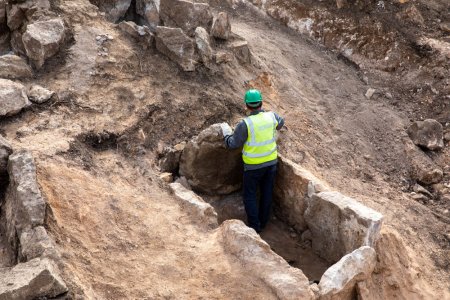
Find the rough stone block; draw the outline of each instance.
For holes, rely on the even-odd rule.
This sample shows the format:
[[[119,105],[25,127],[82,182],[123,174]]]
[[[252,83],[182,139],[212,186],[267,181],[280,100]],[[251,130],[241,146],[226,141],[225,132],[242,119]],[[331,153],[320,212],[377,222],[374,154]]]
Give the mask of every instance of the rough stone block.
[[[27,78],[32,77],[33,73],[29,65],[25,61],[25,60],[20,57],[15,55],[8,54],[6,55],[0,56],[0,77],[5,78],[12,79],[16,79]]]
[[[248,42],[240,37],[236,38],[235,37],[232,41],[230,38],[229,43],[227,43],[227,47],[234,55],[239,62],[243,64],[246,64],[251,62],[251,54],[250,50],[248,46]]]
[[[307,206],[308,190],[311,192],[319,192],[324,191],[327,189],[326,185],[305,169],[280,155],[279,154],[277,176],[274,189],[274,201],[277,207],[282,219],[299,231],[303,231],[307,229],[306,222],[304,218],[304,214]]]
[[[118,26],[121,30],[134,38],[143,45],[143,48],[146,49],[153,46],[154,39],[154,35],[153,34],[147,26],[139,26],[133,22],[131,21],[124,21],[118,24]]]
[[[156,32],[156,46],[157,50],[168,57],[173,61],[177,63],[181,66],[184,71],[195,71],[195,66],[196,62],[195,57],[195,47],[194,40],[190,38],[179,28],[170,28],[166,27],[158,26]]]
[[[58,255],[53,241],[48,235],[46,229],[42,226],[38,226],[34,228],[23,232],[20,236],[20,253],[19,261],[26,261],[43,256],[51,257],[58,260]]]
[[[25,231],[44,224],[45,210],[46,204],[42,197],[36,178],[36,170],[32,154],[26,151],[19,151],[9,155],[8,170],[10,182],[7,190],[6,197],[2,210],[2,219],[6,221],[6,236],[13,249],[18,249],[17,240],[21,235]]]
[[[326,271],[321,278],[319,285],[320,295],[320,300],[353,300],[355,294],[357,282],[366,280],[371,276],[376,264],[376,253],[374,249],[367,246],[363,246],[344,256],[335,264],[326,270]]]
[[[64,282],[60,276],[57,268],[51,260],[47,259],[41,259],[37,258],[25,263],[21,263],[11,268],[0,269],[2,276],[0,276],[0,300],[9,300],[42,299],[46,299],[55,297],[64,293],[68,290]]]
[[[407,132],[414,144],[420,146],[425,147],[431,150],[439,150],[444,147],[443,138],[443,127],[440,123],[435,120],[431,119],[425,119],[427,120],[413,122],[413,124],[408,128]]]
[[[213,51],[210,44],[210,37],[208,33],[205,29],[201,27],[197,27],[195,31],[195,39],[198,51],[199,51],[201,59],[202,59],[203,63],[206,67],[210,67],[213,57]]]
[[[259,237],[259,235],[252,229],[246,226],[242,221],[236,220],[227,220],[219,227],[219,233],[222,237],[225,249],[239,259],[246,270],[266,283],[273,291],[279,299],[305,299],[315,299],[313,292],[309,287],[309,282],[307,278],[300,269],[291,267],[285,260],[272,251],[269,245]]]
[[[47,89],[41,86],[33,84],[30,88],[27,93],[29,100],[35,103],[40,104],[41,104],[49,100],[55,93],[56,92]]]
[[[220,51],[220,50],[215,53],[215,60],[216,64],[228,63],[229,62],[233,61],[234,57],[232,53],[228,51]]]
[[[160,21],[159,11],[160,9],[160,1],[158,0],[136,0],[136,11],[145,21],[146,25],[148,25],[153,31],[159,25]]]
[[[199,135],[188,142],[181,156],[180,167],[180,175],[185,176],[193,190],[204,193],[214,195],[218,194],[223,195],[229,194],[240,189],[242,182],[243,167],[240,149],[230,150],[225,148],[221,126],[220,124],[215,124],[202,131]]]
[[[211,30],[211,34],[212,36],[217,38],[226,40],[230,37],[231,31],[231,25],[228,14],[225,12],[220,12],[214,20],[212,26]]]
[[[443,178],[443,170],[438,167],[422,150],[415,145],[409,139],[405,139],[404,142],[405,148],[405,152],[406,156],[410,162],[411,166],[410,173],[411,177],[415,180],[426,185],[430,184],[439,183]]]
[[[50,58],[58,52],[64,41],[65,35],[65,26],[63,20],[58,18],[46,21],[39,21],[28,25],[25,32],[22,37],[22,40],[26,51],[26,55],[32,60],[37,68],[41,68],[46,59]]]
[[[188,36],[193,36],[194,32],[197,27],[210,28],[213,20],[213,16],[210,7],[207,3],[199,3],[191,1],[181,0],[160,0],[160,16],[165,26],[172,27],[180,27]]]
[[[25,88],[22,84],[14,82],[10,80],[4,79],[0,79],[0,117],[5,116],[11,116],[19,113],[22,109],[31,105],[27,97]]]
[[[193,216],[195,222],[201,225],[207,225],[208,228],[216,228],[218,225],[217,214],[212,206],[204,201],[203,199],[190,190],[186,189],[182,184],[178,183],[171,183],[169,186],[176,197],[181,201],[181,205],[184,209],[188,211],[191,216]]]
[[[383,216],[378,212],[356,201],[337,192],[323,192],[312,195],[305,213],[305,220],[312,234],[312,248],[317,254],[330,262],[336,262],[343,256],[362,246],[368,246],[373,247],[374,243],[378,237],[381,228]]]

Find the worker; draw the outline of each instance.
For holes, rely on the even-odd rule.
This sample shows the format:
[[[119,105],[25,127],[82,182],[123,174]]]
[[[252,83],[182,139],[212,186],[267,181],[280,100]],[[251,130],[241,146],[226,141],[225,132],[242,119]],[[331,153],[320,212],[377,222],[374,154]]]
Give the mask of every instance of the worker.
[[[244,164],[243,191],[244,204],[249,226],[259,233],[263,230],[269,221],[271,209],[274,182],[277,168],[277,157],[276,130],[280,130],[284,124],[284,120],[274,112],[264,111],[262,107],[263,103],[262,95],[260,91],[255,89],[250,89],[245,94],[244,101],[249,116],[239,122],[233,134],[229,126],[222,127],[226,147],[230,149],[234,149],[243,147],[242,156]],[[257,192],[259,188],[260,194],[260,199],[259,204],[257,198]]]

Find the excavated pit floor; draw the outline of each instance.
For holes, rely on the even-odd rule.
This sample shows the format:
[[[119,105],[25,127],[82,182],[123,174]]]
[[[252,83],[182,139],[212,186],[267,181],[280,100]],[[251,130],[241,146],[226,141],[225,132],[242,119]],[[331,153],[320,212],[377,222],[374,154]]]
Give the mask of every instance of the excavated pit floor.
[[[264,230],[260,234],[261,238],[269,244],[272,250],[286,260],[292,266],[301,270],[307,276],[310,281],[318,282],[323,274],[323,273],[332,265],[313,252],[310,241],[302,241],[300,235],[275,215],[273,215],[270,221]],[[245,222],[246,218],[242,197],[240,193],[219,197],[204,196],[202,197],[214,207],[218,215],[219,224],[229,219],[239,219]]]

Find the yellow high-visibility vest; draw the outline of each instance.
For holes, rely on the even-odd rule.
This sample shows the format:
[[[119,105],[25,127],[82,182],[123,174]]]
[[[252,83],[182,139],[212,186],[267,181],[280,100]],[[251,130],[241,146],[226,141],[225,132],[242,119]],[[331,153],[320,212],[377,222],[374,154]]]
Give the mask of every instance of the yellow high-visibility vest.
[[[255,115],[250,116],[244,119],[247,126],[248,134],[248,138],[244,145],[242,153],[243,160],[245,164],[260,164],[277,159],[276,130],[278,123],[273,112],[262,112]]]

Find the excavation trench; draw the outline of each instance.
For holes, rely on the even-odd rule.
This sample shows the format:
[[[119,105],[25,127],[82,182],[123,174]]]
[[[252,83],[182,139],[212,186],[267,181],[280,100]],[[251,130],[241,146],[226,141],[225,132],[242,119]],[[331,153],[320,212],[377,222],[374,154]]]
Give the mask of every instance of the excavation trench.
[[[279,208],[278,202],[274,202],[274,213],[265,229],[260,233],[260,237],[269,244],[272,250],[283,258],[293,267],[300,269],[308,277],[309,281],[318,283],[323,274],[332,264],[319,256],[312,250],[311,241],[308,237],[302,236],[302,232],[298,232],[291,226],[283,220],[283,216],[278,212]],[[214,196],[202,195],[202,198],[213,206],[218,215],[218,221],[220,226],[225,220],[237,219],[247,223],[245,209],[243,203],[242,192],[237,192],[232,194],[224,196]]]
[[[283,258],[290,266],[301,270],[311,283],[318,283],[325,278],[330,278],[330,273],[338,271],[341,275],[354,272],[342,262],[351,260],[361,266],[371,264],[371,260],[360,259],[350,254],[373,246],[381,230],[382,215],[353,199],[336,192],[331,191],[327,185],[305,169],[282,156],[279,156],[276,181],[274,187],[273,216],[267,226],[259,236],[270,246],[271,250]],[[179,168],[172,168],[175,172],[174,177],[181,176],[177,183],[171,185],[172,190],[188,207],[196,220],[201,219],[203,224],[208,223],[210,228],[221,227],[230,228],[231,223],[226,220],[238,219],[246,223],[246,215],[240,190],[242,183],[242,163],[239,149],[232,151],[224,148],[221,127],[225,124],[214,124],[200,133],[184,146],[178,145],[166,153],[160,161],[160,168],[167,171],[168,162],[179,162]],[[236,246],[245,252],[254,246],[243,245],[239,242]],[[193,190],[176,193],[180,186],[184,186]],[[265,259],[261,258],[261,265]],[[255,236],[250,239],[255,241]],[[233,251],[241,252],[233,248]],[[193,194],[186,198],[189,193]],[[324,273],[329,274],[323,277]]]

